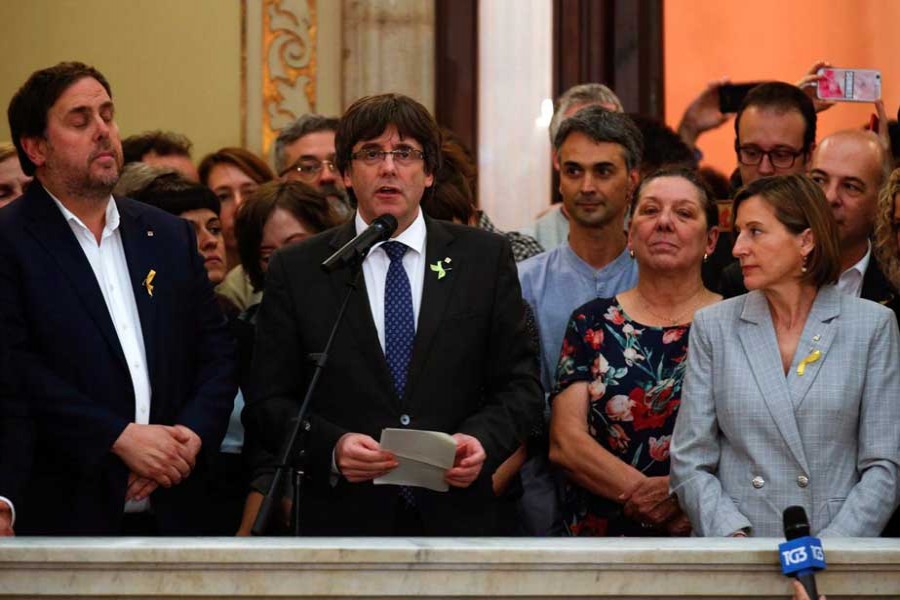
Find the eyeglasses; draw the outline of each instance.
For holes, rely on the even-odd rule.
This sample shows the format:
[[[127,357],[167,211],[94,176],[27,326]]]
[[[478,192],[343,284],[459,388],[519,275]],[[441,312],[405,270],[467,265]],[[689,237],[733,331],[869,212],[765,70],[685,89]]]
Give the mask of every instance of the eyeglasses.
[[[399,148],[394,150],[388,151],[377,149],[364,149],[351,154],[352,159],[361,161],[367,165],[373,166],[382,162],[388,155],[392,156],[393,161],[398,164],[404,166],[408,166],[419,160],[424,160],[425,156],[424,152],[413,148]]]
[[[769,160],[774,167],[785,169],[792,167],[797,157],[805,153],[803,150],[796,150],[784,148],[778,148],[771,150],[763,150],[757,146],[748,145],[738,147],[738,157],[741,164],[748,166],[758,166],[762,161],[764,156],[768,156]]]
[[[335,173],[337,169],[335,163],[330,160],[314,160],[306,159],[295,163],[280,173],[280,177],[296,173],[296,176],[301,180],[309,182],[315,181],[326,166],[331,173]]]

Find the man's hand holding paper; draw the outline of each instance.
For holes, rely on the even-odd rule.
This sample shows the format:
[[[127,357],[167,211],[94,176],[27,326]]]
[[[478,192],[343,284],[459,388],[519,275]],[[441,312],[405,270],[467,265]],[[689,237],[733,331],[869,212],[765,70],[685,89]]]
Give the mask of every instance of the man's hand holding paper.
[[[477,438],[466,434],[458,433],[452,436],[457,443],[455,459],[453,467],[446,472],[445,479],[450,486],[466,488],[477,478],[486,459],[486,453]]]
[[[394,454],[388,451],[384,451],[379,443],[370,436],[356,433],[348,433],[341,437],[335,447],[335,461],[341,474],[349,481],[355,483],[376,479],[385,475],[396,468],[399,464]]]
[[[460,455],[460,444],[456,437],[443,432],[408,429],[387,428],[382,430],[380,446],[382,450],[391,452],[396,458],[399,464],[397,468],[375,479],[374,484],[390,484],[422,487],[436,491],[443,492],[448,491],[450,482],[447,477],[465,457],[471,454],[473,450],[463,450]],[[463,474],[467,476],[471,466],[466,462]]]

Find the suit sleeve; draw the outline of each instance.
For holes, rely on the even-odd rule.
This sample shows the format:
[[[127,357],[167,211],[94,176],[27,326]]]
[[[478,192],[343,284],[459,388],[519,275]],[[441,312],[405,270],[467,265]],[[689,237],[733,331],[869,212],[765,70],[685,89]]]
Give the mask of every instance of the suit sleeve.
[[[273,469],[275,464],[263,464],[267,460],[276,460],[275,452],[280,446],[291,422],[297,416],[306,388],[308,369],[307,349],[302,347],[302,340],[295,315],[297,308],[288,285],[289,275],[281,253],[275,253],[267,270],[265,293],[258,313],[256,339],[253,356],[253,392],[246,405],[242,417],[248,436],[256,440],[273,454],[262,451],[256,453],[256,464],[252,465],[256,476]],[[333,450],[338,440],[347,430],[313,414],[310,418],[312,429],[309,442],[310,459],[308,465],[314,481],[328,482]]]
[[[465,420],[459,431],[476,437],[485,449],[487,457],[482,473],[489,475],[513,452],[540,420],[543,406],[543,392],[539,377],[537,354],[526,327],[524,303],[516,269],[508,241],[504,239],[499,253],[490,328],[485,340],[488,346],[484,377],[484,403],[481,410]]]
[[[7,380],[7,351],[0,345],[0,409],[0,496],[5,496],[14,506],[17,501],[26,477],[30,472],[34,448],[34,430],[27,403],[23,402],[21,397],[13,394]]]
[[[840,510],[830,524],[820,532],[820,536],[843,536],[866,537],[877,536],[887,523],[898,502],[898,466],[900,462],[900,404],[897,399],[900,388],[900,335],[896,318],[892,312],[884,311],[884,317],[873,330],[868,353],[868,362],[864,365],[866,376],[860,407],[857,461],[857,471],[862,475],[858,483],[852,488]]]
[[[699,536],[727,536],[743,528],[752,526],[748,518],[739,512],[733,501],[723,490],[717,475],[722,439],[718,424],[713,384],[715,376],[714,350],[702,314],[697,316],[691,327],[685,379],[681,403],[672,438],[670,483],[673,493],[677,494],[681,506],[690,519],[694,533]]]
[[[234,340],[230,334],[211,285],[202,258],[198,252],[195,234],[190,224],[185,221],[184,225],[187,233],[187,259],[190,270],[193,292],[190,297],[178,300],[193,303],[194,336],[191,341],[195,353],[193,389],[188,401],[177,416],[177,423],[185,425],[201,437],[203,450],[214,451],[218,449],[225,434],[237,389],[237,360]]]
[[[28,307],[24,291],[26,274],[19,263],[20,257],[13,252],[8,237],[0,235],[0,338],[7,359],[3,375],[5,389],[6,435],[30,442],[31,434],[18,428],[26,424],[30,432],[33,422],[39,419],[43,427],[53,435],[44,436],[43,441],[59,450],[55,454],[63,460],[68,460],[71,467],[89,471],[98,469],[109,453],[111,446],[130,421],[86,397],[46,365],[29,332]],[[59,340],[74,347],[78,345],[76,340]]]

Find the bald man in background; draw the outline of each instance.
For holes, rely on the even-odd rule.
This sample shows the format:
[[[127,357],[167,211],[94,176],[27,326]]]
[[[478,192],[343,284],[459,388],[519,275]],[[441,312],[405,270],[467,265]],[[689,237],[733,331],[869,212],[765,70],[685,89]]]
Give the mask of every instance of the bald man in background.
[[[889,156],[876,134],[862,130],[842,130],[825,137],[816,148],[810,161],[808,174],[823,190],[837,222],[841,254],[841,273],[837,286],[843,292],[884,304],[898,312],[899,304],[897,294],[882,273],[872,255],[871,237],[874,227],[878,194],[889,173]],[[740,271],[726,269],[723,273],[721,291],[726,298],[746,293]]]

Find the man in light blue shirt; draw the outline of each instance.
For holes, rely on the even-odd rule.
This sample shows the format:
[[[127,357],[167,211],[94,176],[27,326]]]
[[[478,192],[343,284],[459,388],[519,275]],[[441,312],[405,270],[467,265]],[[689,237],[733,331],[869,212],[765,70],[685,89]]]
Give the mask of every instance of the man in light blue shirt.
[[[561,345],[570,315],[579,306],[598,297],[611,297],[635,286],[637,279],[637,266],[626,250],[625,218],[632,192],[637,184],[643,145],[640,131],[627,116],[594,105],[583,109],[562,123],[554,141],[560,167],[560,191],[570,224],[568,242],[518,264],[523,296],[534,312],[541,341],[541,377],[546,393],[552,390]],[[530,458],[522,470],[524,525],[532,535],[549,535],[561,532],[555,493],[547,462],[546,451]]]

